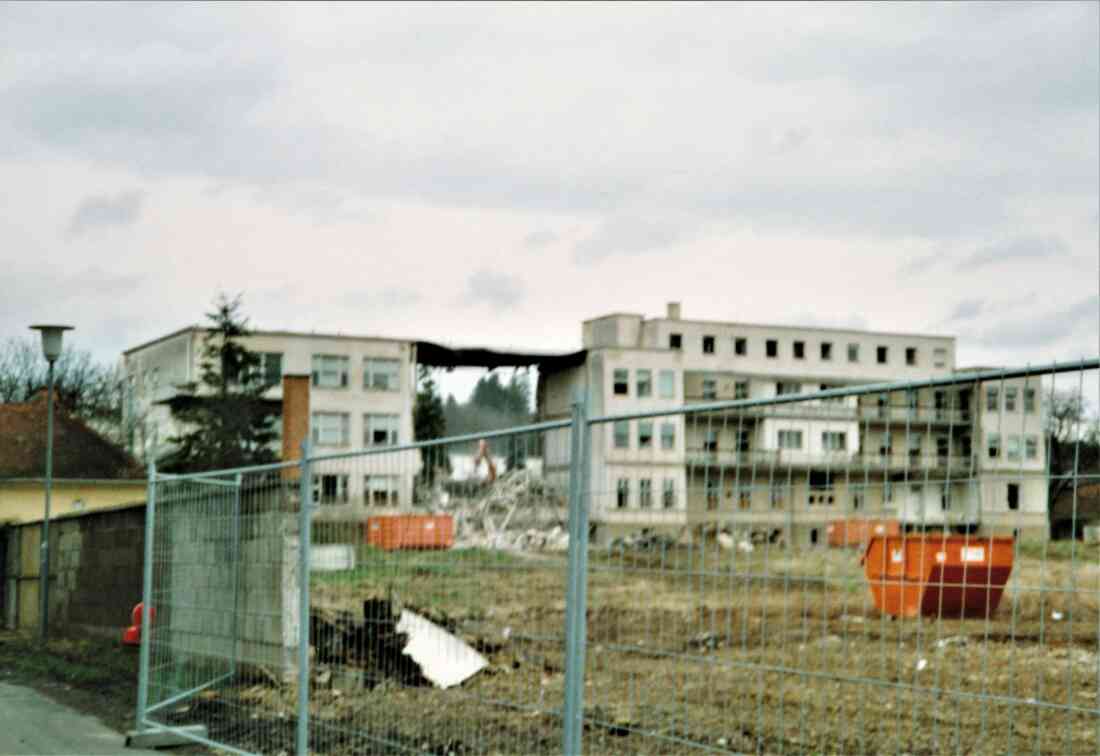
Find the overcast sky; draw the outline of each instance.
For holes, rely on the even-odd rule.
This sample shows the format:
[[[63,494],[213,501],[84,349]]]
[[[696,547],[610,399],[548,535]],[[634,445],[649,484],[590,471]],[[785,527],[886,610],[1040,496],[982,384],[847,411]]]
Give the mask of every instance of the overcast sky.
[[[452,344],[568,350],[580,347],[580,320],[616,310],[660,316],[667,300],[681,300],[686,318],[956,334],[959,364],[1022,364],[1097,354],[1100,227],[1100,23],[1097,3],[984,4],[434,5],[0,4],[0,255],[5,286],[0,301],[0,339],[23,335],[28,324],[44,320],[76,325],[68,340],[102,359],[201,319],[217,291],[242,292],[253,326],[430,339]]]

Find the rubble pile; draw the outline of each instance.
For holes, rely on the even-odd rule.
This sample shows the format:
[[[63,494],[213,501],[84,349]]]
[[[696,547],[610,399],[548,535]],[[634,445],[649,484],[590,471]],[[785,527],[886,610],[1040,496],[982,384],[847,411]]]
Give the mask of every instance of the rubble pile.
[[[438,511],[451,514],[454,520],[455,546],[459,548],[477,547],[515,551],[565,551],[568,547],[568,512],[564,496],[546,485],[540,477],[526,470],[514,470],[506,473],[469,496],[452,495],[436,503]]]

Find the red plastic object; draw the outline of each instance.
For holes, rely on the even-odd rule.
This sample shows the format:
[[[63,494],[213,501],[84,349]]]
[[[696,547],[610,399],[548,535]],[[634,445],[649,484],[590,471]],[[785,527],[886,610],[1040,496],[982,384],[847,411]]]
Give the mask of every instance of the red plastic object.
[[[888,519],[850,519],[831,522],[826,528],[829,547],[840,548],[865,548],[872,537],[878,535],[894,536],[900,534],[900,524],[898,520]]]
[[[141,631],[143,611],[143,603],[139,602],[132,611],[131,619],[133,624],[124,630],[122,639],[122,643],[128,645],[140,645],[141,639]],[[155,619],[155,607],[151,607],[149,611],[150,623]]]
[[[1013,538],[942,535],[872,536],[862,560],[876,606],[885,613],[900,617],[939,616],[946,618],[985,618],[996,610],[1013,567],[1014,543]]]
[[[454,539],[453,518],[449,515],[395,515],[370,517],[366,524],[366,543],[386,550],[417,549],[448,549],[453,545]]]

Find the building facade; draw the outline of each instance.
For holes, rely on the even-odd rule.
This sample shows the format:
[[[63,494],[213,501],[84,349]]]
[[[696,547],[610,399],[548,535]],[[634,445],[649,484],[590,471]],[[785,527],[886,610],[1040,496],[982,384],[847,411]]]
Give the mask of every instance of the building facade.
[[[584,365],[539,374],[539,415],[544,420],[566,417],[578,391],[587,397],[590,416],[662,411],[711,401],[764,399],[860,385],[955,377],[964,379],[949,387],[847,396],[733,410],[668,415],[596,426],[593,435],[593,518],[608,536],[645,527],[664,529],[711,524],[806,544],[824,543],[828,524],[844,518],[896,518],[904,527],[1026,534],[1044,538],[1048,530],[1040,379],[970,383],[956,366],[954,337],[684,320],[675,302],[662,319],[612,313],[583,323]],[[547,439],[547,473],[560,475],[569,452],[566,438]]]
[[[272,385],[265,398],[283,403],[283,375],[309,375],[309,433],[315,454],[324,454],[412,442],[416,352],[414,342],[372,337],[256,330],[240,341],[247,349],[261,355],[263,372]],[[127,409],[135,428],[134,443],[142,457],[155,450],[159,457],[171,447],[170,439],[185,430],[172,416],[169,405],[173,398],[203,391],[200,383],[203,344],[208,329],[189,327],[123,352],[122,362],[128,384]],[[348,473],[316,476],[314,498],[321,504],[321,516],[344,517],[364,508],[391,510],[411,505],[413,479],[417,470],[415,453],[401,455],[387,454],[361,462],[354,476]]]

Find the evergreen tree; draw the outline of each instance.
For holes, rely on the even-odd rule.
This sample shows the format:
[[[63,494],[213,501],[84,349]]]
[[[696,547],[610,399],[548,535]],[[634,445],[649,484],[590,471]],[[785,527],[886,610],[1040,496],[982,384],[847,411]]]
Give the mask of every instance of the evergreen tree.
[[[176,472],[183,472],[230,468],[276,461],[277,455],[272,447],[278,436],[275,423],[279,413],[278,405],[265,399],[264,395],[271,386],[262,373],[260,356],[248,350],[239,340],[249,335],[247,320],[241,312],[241,296],[231,299],[221,293],[214,302],[215,311],[207,313],[209,331],[203,341],[200,386],[193,396],[178,396],[170,406],[174,418],[190,430],[168,440],[175,447],[163,462],[164,469]]]
[[[418,376],[418,388],[414,413],[414,437],[416,441],[424,441],[441,438],[445,435],[447,426],[443,402],[440,396],[430,368],[421,364]],[[434,446],[421,448],[422,469],[420,477],[425,484],[430,485],[434,483],[436,469],[441,467],[448,470],[451,466],[444,447]]]

